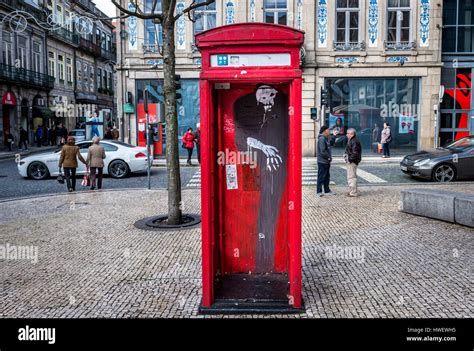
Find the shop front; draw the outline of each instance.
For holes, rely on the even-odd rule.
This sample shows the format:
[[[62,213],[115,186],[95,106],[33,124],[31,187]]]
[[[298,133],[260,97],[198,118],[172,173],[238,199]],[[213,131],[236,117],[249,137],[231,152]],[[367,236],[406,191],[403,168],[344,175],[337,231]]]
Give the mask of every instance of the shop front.
[[[392,154],[406,154],[417,150],[419,137],[420,99],[420,79],[416,78],[331,78],[325,80],[325,87],[328,91],[328,107],[325,112],[324,124],[330,127],[332,134],[336,132],[334,150],[334,154],[343,154],[347,143],[346,132],[348,128],[354,128],[366,154],[377,154],[382,130],[386,121],[391,127],[393,140],[391,144]]]
[[[181,145],[181,139],[189,128],[195,130],[200,120],[200,104],[199,79],[182,79],[180,92],[182,95],[182,99],[178,100],[178,130],[179,142]],[[135,143],[139,144],[140,140],[144,140],[143,131],[144,109],[139,107],[144,104],[143,96],[145,87],[149,92],[149,105],[163,103],[163,80],[154,79],[156,80],[136,80],[136,101],[137,109],[136,130],[138,131]],[[152,126],[158,134],[155,138],[155,142],[161,143],[159,147],[155,147],[155,156],[166,155],[166,126],[155,124]],[[187,156],[187,150],[180,147],[180,156]],[[194,157],[196,155],[194,150]]]

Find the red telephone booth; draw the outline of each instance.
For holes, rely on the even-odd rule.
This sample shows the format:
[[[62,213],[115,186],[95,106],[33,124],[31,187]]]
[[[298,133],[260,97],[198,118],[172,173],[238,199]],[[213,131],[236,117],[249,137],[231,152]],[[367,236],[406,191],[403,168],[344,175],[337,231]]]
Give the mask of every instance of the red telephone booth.
[[[301,284],[301,134],[302,72],[300,68],[300,50],[304,40],[304,33],[286,26],[260,23],[245,23],[219,27],[196,35],[196,43],[202,54],[202,70],[200,78],[201,111],[202,253],[202,277],[203,283],[201,313],[299,312],[302,308]]]

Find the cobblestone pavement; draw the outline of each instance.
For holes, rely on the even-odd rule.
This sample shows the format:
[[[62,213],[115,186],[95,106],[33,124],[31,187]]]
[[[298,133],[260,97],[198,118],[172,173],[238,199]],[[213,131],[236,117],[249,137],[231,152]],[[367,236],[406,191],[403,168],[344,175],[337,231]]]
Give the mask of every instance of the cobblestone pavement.
[[[19,200],[0,203],[0,245],[35,246],[39,249],[37,264],[27,260],[0,260],[0,317],[190,317],[196,317],[200,299],[200,229],[161,233],[138,230],[132,223],[142,218],[165,212],[165,190],[147,191],[120,191],[68,194],[40,199]],[[408,186],[364,186],[361,198],[348,198],[342,195],[344,188],[334,187],[341,195],[316,199],[313,188],[304,187],[303,246],[303,296],[307,313],[287,318],[310,317],[318,318],[369,317],[474,317],[473,286],[474,248],[474,231],[469,228],[398,212],[399,192]],[[200,213],[199,192],[195,190],[184,191],[185,212]],[[422,185],[427,187],[446,188],[474,193],[474,185],[455,184],[442,186]]]

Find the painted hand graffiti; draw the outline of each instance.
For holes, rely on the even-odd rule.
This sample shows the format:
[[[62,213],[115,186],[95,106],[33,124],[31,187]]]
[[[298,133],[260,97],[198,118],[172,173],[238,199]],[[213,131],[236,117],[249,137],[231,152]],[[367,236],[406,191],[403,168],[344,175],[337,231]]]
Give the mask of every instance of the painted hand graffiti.
[[[282,163],[282,159],[278,153],[279,153],[278,149],[273,146],[264,144],[258,140],[249,136],[247,139],[247,144],[249,148],[253,148],[261,150],[265,155],[267,159],[266,162],[266,167],[271,173],[274,169],[276,171]]]

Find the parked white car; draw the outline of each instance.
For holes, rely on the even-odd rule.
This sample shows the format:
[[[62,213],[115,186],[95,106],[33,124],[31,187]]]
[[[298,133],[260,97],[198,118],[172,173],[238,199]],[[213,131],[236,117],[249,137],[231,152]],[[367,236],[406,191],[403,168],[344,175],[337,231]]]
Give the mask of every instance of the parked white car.
[[[126,178],[130,173],[147,171],[147,155],[146,148],[142,147],[138,147],[117,141],[104,140],[99,143],[104,147],[106,155],[104,162],[104,174],[107,174],[114,178]],[[18,171],[21,176],[39,180],[45,179],[59,175],[59,169],[58,164],[59,162],[61,149],[45,153],[35,154],[21,159],[18,163]],[[91,140],[75,143],[79,146],[81,155],[85,158],[87,157],[88,149],[92,144]],[[79,160],[78,165],[77,174],[81,175],[86,173],[86,166]]]

